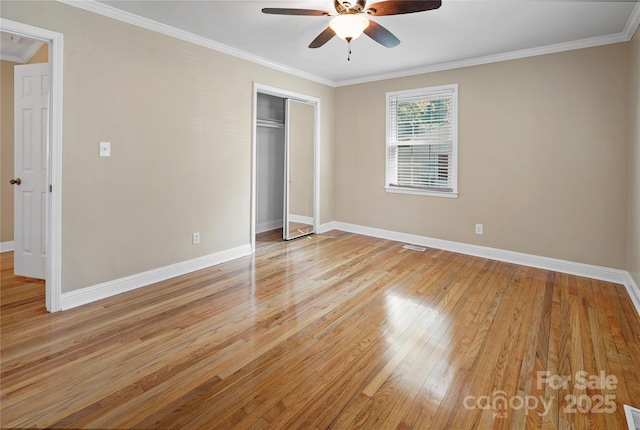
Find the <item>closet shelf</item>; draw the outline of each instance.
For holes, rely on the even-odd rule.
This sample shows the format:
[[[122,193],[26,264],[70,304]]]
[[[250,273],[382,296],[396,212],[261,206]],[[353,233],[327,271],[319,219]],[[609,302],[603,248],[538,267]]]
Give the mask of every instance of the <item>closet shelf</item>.
[[[284,128],[285,126],[284,121],[280,120],[266,119],[257,119],[257,126],[259,127],[280,128]]]

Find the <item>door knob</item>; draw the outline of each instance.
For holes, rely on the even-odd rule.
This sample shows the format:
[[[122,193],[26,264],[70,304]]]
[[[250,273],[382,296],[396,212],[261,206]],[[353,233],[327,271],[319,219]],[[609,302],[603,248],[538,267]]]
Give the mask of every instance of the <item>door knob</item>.
[[[10,184],[15,185],[20,185],[22,181],[20,180],[22,179],[18,178],[16,179],[12,179],[10,180]]]

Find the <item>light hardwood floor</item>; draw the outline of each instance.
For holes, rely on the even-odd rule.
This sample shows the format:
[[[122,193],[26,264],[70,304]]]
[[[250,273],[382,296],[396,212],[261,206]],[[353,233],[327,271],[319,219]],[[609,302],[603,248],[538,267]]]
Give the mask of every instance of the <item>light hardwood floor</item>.
[[[260,249],[280,243],[284,242],[283,235],[283,227],[274,229],[256,234],[256,249]],[[299,238],[312,232],[313,232],[313,226],[308,224],[291,222],[290,227],[291,237]]]
[[[640,320],[623,286],[432,249],[420,252],[403,249],[400,243],[333,231],[265,249],[250,256],[60,313],[46,314],[43,283],[12,275],[12,253],[2,253],[1,322],[1,427],[111,428],[366,429],[450,429],[524,428],[625,429],[622,403],[640,406]],[[581,370],[588,376],[602,374],[610,379],[582,388]],[[571,377],[563,386],[558,378]]]
[[[284,229],[280,228],[275,229],[256,234],[256,249],[259,249],[270,246],[280,243],[284,241],[283,236],[283,230]]]

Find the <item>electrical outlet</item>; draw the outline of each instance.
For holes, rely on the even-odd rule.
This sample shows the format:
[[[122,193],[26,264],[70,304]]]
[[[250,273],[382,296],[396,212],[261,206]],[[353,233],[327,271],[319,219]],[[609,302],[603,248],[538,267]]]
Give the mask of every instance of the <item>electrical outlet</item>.
[[[483,235],[483,224],[476,224],[475,229],[475,233],[478,235]]]
[[[194,232],[192,235],[192,244],[199,244],[200,242],[200,233],[198,232]]]

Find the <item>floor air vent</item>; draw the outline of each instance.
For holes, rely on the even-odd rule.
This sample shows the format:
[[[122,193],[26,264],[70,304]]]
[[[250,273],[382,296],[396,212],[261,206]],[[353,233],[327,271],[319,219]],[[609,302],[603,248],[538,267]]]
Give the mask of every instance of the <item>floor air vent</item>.
[[[631,430],[640,430],[640,409],[634,408],[628,405],[624,405],[625,414],[627,419],[628,429]]]
[[[405,249],[406,249],[423,252],[424,250],[425,252],[426,248],[407,244],[402,247]]]

